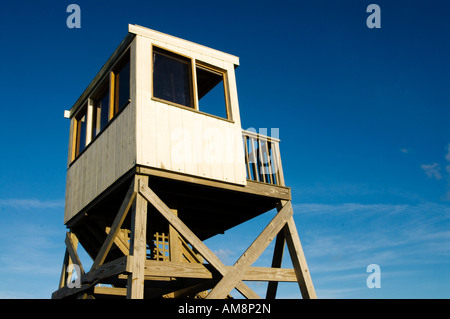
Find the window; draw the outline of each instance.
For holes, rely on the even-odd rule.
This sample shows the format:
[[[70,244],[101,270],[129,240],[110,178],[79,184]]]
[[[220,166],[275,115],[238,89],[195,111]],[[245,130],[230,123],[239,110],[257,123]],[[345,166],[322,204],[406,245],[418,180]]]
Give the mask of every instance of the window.
[[[93,95],[94,103],[93,121],[92,130],[92,138],[96,137],[106,126],[111,119],[130,102],[130,61],[128,52],[109,74],[108,80],[105,81]]]
[[[87,106],[85,105],[78,113],[75,117],[74,128],[75,129],[74,136],[74,143],[75,147],[74,151],[73,158],[77,157],[84,149],[86,147],[87,127]]]
[[[231,117],[228,111],[228,100],[226,82],[226,72],[215,67],[198,62],[193,63],[191,59],[165,50],[154,46],[153,51],[153,97],[162,100],[194,109],[209,114],[226,119],[230,119]],[[191,73],[195,71],[195,77]],[[193,87],[196,90],[195,95]]]
[[[129,54],[119,65],[116,71],[113,71],[114,89],[114,115],[118,113],[121,109],[127,105],[130,100],[130,65]]]
[[[154,48],[153,53],[153,96],[157,98],[185,106],[190,107],[194,107],[192,89],[192,84],[191,63],[190,59],[180,56],[158,48]]]
[[[123,56],[109,71],[104,74],[104,78],[98,86],[88,98],[89,104],[89,109],[86,103],[74,118],[74,133],[72,159],[73,160],[86,148],[87,144],[91,142],[108,124],[130,101],[130,54],[128,50]]]
[[[197,65],[196,70],[198,99],[200,111],[224,118],[228,118],[225,92],[226,92],[224,84],[224,73],[220,71],[205,66]]]
[[[94,139],[104,128],[107,124],[109,120],[110,107],[109,102],[109,95],[110,97],[108,85],[104,85],[101,90],[101,93],[98,98],[94,100],[93,123],[92,127],[93,129],[92,135]]]

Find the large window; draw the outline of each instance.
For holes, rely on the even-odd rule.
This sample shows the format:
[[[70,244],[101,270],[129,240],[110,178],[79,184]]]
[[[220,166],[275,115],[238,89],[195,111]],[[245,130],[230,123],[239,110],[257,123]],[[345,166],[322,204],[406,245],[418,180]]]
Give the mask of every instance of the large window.
[[[196,70],[199,110],[203,112],[225,118],[228,118],[227,107],[226,91],[224,78],[225,74],[219,70],[204,66],[197,65]]]
[[[174,103],[189,107],[194,107],[192,95],[192,79],[190,59],[179,56],[158,48],[154,48],[153,53],[153,96]]]
[[[208,114],[227,119],[231,118],[228,111],[228,103],[226,83],[226,72],[215,67],[198,62],[194,62],[189,58],[155,47],[153,49],[153,97],[162,100],[179,105],[185,106]],[[195,73],[195,78],[193,75],[193,69]],[[196,91],[194,95],[194,87]]]

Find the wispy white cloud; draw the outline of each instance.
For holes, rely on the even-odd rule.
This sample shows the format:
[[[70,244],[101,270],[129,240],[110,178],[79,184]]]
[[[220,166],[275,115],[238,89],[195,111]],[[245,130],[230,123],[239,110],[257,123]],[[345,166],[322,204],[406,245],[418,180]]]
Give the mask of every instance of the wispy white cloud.
[[[448,161],[450,161],[450,142],[447,147],[447,154],[445,155],[445,159]]]
[[[40,209],[47,208],[59,208],[64,207],[64,199],[49,200],[31,199],[21,198],[23,199],[17,198],[11,198],[9,199],[0,199],[0,207],[7,207],[21,209],[36,209],[36,208]]]
[[[312,271],[325,272],[340,271],[359,268],[372,263],[395,265],[417,260],[423,261],[424,256],[442,256],[450,254],[450,233],[446,228],[450,221],[450,206],[445,204],[427,203],[416,205],[409,205],[344,203],[342,204],[294,204],[294,211],[299,221],[306,219],[315,223],[308,228],[303,229],[306,244],[304,248],[308,253],[309,257],[317,260],[318,264]],[[415,258],[422,253],[423,258]]]
[[[409,154],[410,152],[410,150],[406,148],[403,148],[399,149],[399,151],[405,154]]]
[[[450,207],[449,203],[401,204],[374,204],[352,203],[331,204],[307,203],[293,205],[297,225],[310,272],[318,295],[322,298],[343,298],[359,296],[371,297],[376,292],[365,287],[368,274],[365,268],[370,264],[377,264],[381,267],[382,279],[382,288],[392,284],[411,283],[411,278],[416,278],[424,275],[436,267],[440,268],[449,266],[450,246]],[[427,291],[420,294],[426,297]]]
[[[442,179],[442,175],[440,171],[441,169],[440,165],[438,163],[435,163],[431,164],[422,164],[421,167],[424,171],[426,175],[430,178],[434,178],[438,180]]]

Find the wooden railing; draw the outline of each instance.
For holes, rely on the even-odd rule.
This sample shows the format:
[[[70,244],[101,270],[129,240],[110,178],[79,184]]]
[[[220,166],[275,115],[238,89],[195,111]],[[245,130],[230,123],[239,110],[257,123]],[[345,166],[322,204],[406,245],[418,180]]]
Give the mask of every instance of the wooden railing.
[[[279,145],[280,140],[252,132],[243,130],[242,132],[244,145],[247,179],[254,181],[281,186],[285,186],[284,181]]]

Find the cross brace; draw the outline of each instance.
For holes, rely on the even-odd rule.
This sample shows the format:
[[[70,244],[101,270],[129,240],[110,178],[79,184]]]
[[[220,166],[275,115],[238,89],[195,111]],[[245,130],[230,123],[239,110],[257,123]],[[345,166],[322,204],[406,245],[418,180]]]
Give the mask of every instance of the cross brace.
[[[76,236],[69,232],[66,238],[67,249],[64,267],[71,263],[79,264],[78,268],[81,285],[75,289],[67,289],[63,279],[72,275],[63,271],[60,284],[60,289],[53,294],[54,298],[83,293],[87,296],[86,291],[90,290],[95,294],[125,295],[129,298],[144,298],[144,284],[146,280],[170,280],[176,277],[198,279],[189,287],[183,287],[178,292],[174,292],[171,296],[183,296],[190,291],[211,289],[209,293],[205,293],[207,299],[225,299],[235,287],[245,298],[256,299],[261,298],[242,281],[245,280],[270,280],[266,298],[275,298],[278,281],[297,281],[303,298],[316,298],[315,292],[293,217],[293,209],[290,201],[280,201],[277,207],[277,214],[236,262],[233,266],[225,266],[219,259],[148,186],[148,176],[136,176],[127,193],[102,245],[89,272],[85,273],[76,252]],[[146,260],[147,203],[155,208],[178,234],[184,242],[189,244],[209,264],[195,263],[183,263],[176,260],[162,262]],[[251,267],[275,237],[277,239],[271,268]],[[128,279],[126,289],[113,288],[109,289],[94,286],[103,279],[114,276],[120,280],[125,274]],[[130,210],[132,211],[129,248],[127,242],[120,238],[122,224]],[[126,256],[110,262],[104,263],[114,242]],[[292,270],[280,268],[285,243],[287,245],[294,269]]]

